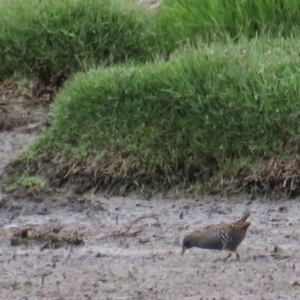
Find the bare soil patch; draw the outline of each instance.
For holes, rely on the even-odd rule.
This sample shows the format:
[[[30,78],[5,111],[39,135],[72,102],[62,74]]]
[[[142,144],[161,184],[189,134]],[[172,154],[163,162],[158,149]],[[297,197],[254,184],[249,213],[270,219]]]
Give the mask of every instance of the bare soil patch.
[[[0,85],[0,132],[14,130],[15,133],[29,133],[39,130],[41,125],[46,125],[48,116],[50,102],[51,102],[56,91],[56,88],[43,86],[38,83],[33,83],[29,82],[23,83],[13,81],[9,81]]]
[[[89,205],[72,205],[69,199],[69,205],[63,208],[58,198],[54,201],[47,200],[42,203],[35,203],[29,199],[10,200],[3,205],[1,211],[1,243],[0,247],[1,277],[0,288],[5,299],[21,299],[25,295],[30,299],[143,299],[298,299],[300,295],[300,263],[300,248],[298,244],[300,219],[297,212],[300,208],[300,204],[296,201],[272,202],[258,200],[248,204],[213,198],[168,200],[164,199],[149,200],[134,198],[114,198],[108,199],[96,196]],[[239,250],[242,259],[240,263],[233,257],[226,262],[221,261],[227,254],[222,252],[194,249],[189,251],[181,258],[181,242],[184,235],[193,230],[214,223],[233,221],[241,216],[246,207],[250,207],[252,211],[250,219],[252,223],[248,233]],[[9,240],[17,232],[25,228],[38,231],[51,231],[58,226],[71,237],[75,234],[80,235],[84,241],[84,245],[75,245],[67,244],[63,247],[42,249],[40,243],[31,243],[12,247]]]

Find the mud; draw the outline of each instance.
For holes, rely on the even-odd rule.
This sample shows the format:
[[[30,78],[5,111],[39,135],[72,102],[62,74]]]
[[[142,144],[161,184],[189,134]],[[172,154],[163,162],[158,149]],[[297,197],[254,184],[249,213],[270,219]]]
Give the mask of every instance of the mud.
[[[236,300],[300,299],[300,248],[299,244],[300,232],[300,201],[269,201],[261,198],[251,202],[242,199],[236,200],[217,197],[205,197],[197,199],[166,199],[162,197],[148,200],[136,197],[106,199],[100,195],[92,195],[81,198],[75,198],[68,193],[42,197],[38,195],[28,196],[14,196],[2,194],[0,188],[0,283],[1,299],[182,299]],[[210,224],[237,220],[248,207],[252,212],[250,218],[251,224],[247,236],[238,249],[243,261],[239,262],[233,257],[224,263],[225,252],[194,249],[187,251],[183,258],[180,254],[182,240],[185,234]],[[0,131],[0,173],[11,158],[19,153],[33,140],[37,131],[32,129],[32,121],[46,119],[47,111],[44,107],[32,109],[30,114],[24,114],[20,109],[19,114],[29,117],[14,126],[15,110],[10,101],[6,103],[8,113],[3,117],[5,124],[10,124],[9,131]],[[58,246],[51,244],[45,247],[48,233],[62,237],[68,242],[68,237],[77,236],[84,240],[84,245],[76,245],[66,242]],[[31,238],[35,231],[46,236],[41,240],[30,238],[24,243],[11,244],[12,237],[26,228]],[[52,231],[55,228],[62,228],[59,232]]]
[[[38,204],[26,199],[11,200],[7,208],[1,208],[0,287],[3,299],[254,299],[300,299],[300,262],[299,232],[300,218],[298,213],[300,204],[296,201],[278,202],[274,203],[257,200],[247,206],[242,202],[233,203],[226,199],[182,199],[178,200],[156,199],[148,200],[129,198],[116,198],[106,199],[95,195],[91,204],[79,207],[69,205],[64,208],[49,202],[45,209],[46,201]],[[209,224],[235,220],[240,217],[246,207],[250,207],[252,212],[250,219],[252,224],[244,241],[238,249],[243,261],[239,262],[233,257],[224,263],[225,252],[195,249],[187,251],[183,258],[180,254],[182,238],[186,233]],[[40,230],[50,229],[56,226],[62,227],[62,232],[75,233],[83,237],[84,246],[66,246],[56,249],[42,249],[42,244],[35,243],[14,247],[10,245],[10,239],[16,231],[26,228]],[[142,216],[150,217],[139,220],[129,228],[133,221]]]

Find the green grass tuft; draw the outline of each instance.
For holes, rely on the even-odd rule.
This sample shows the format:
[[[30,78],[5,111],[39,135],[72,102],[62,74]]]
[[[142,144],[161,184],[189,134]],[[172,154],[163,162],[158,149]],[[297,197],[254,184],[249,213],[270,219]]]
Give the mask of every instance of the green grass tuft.
[[[15,182],[13,182],[6,187],[6,191],[9,192],[13,192],[17,190],[20,191],[20,190],[24,190],[29,191],[35,193],[44,192],[48,192],[52,190],[49,186],[46,181],[41,178],[37,176],[31,176],[26,172],[25,172],[20,175]]]
[[[62,1],[50,0],[43,1],[35,0],[25,1],[21,0],[3,1],[0,11],[1,24],[0,29],[0,80],[11,76],[16,72],[26,76],[39,75],[40,77],[63,76],[69,75],[79,70],[83,70],[96,65],[107,65],[132,59],[143,61],[147,59],[152,55],[145,45],[145,40],[149,34],[150,20],[147,13],[137,5],[127,3],[121,0],[103,0],[99,1],[89,0],[66,0]]]
[[[171,52],[181,44],[190,43],[195,44],[199,38],[205,42],[226,41],[238,40],[241,38],[254,38],[260,36],[266,35],[270,37],[286,37],[299,36],[300,22],[300,3],[296,0],[283,1],[279,0],[232,0],[228,1],[218,0],[164,0],[156,16],[156,20],[157,26],[156,31],[159,37],[157,40],[163,43],[163,48]]]
[[[54,78],[60,78],[64,79],[77,71],[83,71],[95,66],[106,66],[116,63],[124,62],[128,60],[142,62],[148,61],[158,56],[167,58],[174,50],[185,45],[191,45],[196,46],[199,39],[207,43],[219,41],[225,42],[245,38],[249,39],[264,35],[271,37],[298,37],[300,25],[300,6],[299,1],[293,0],[286,1],[272,0],[249,0],[245,1],[237,0],[226,1],[218,0],[165,0],[156,11],[151,13],[137,4],[122,0],[67,0],[63,1],[49,0],[5,0],[1,3],[0,16],[1,21],[0,30],[0,81],[11,76],[16,72],[26,76],[37,76],[46,82]]]

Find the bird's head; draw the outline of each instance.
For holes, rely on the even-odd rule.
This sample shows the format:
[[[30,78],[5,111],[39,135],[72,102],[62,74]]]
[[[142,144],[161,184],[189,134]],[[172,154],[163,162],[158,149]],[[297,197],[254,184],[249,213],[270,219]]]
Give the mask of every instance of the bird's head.
[[[182,256],[183,256],[186,250],[191,248],[195,246],[194,243],[195,245],[194,241],[194,237],[191,235],[187,235],[184,239],[182,245]]]

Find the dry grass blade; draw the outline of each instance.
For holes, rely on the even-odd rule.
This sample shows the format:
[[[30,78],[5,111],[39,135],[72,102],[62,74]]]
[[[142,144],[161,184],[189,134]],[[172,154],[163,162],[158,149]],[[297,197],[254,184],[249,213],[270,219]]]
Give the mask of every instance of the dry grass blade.
[[[132,226],[141,220],[146,219],[155,219],[157,222],[158,224],[159,220],[158,215],[156,214],[151,214],[153,215],[148,215],[139,217],[132,222],[128,227],[125,233],[124,239],[125,238],[128,236],[128,232],[129,232]]]
[[[254,174],[243,179],[248,183],[248,187],[254,185],[259,186],[263,190],[270,192],[279,192],[288,195],[292,195],[297,196],[300,192],[300,162],[299,158],[287,158],[273,157],[268,161],[262,164],[255,174]]]

